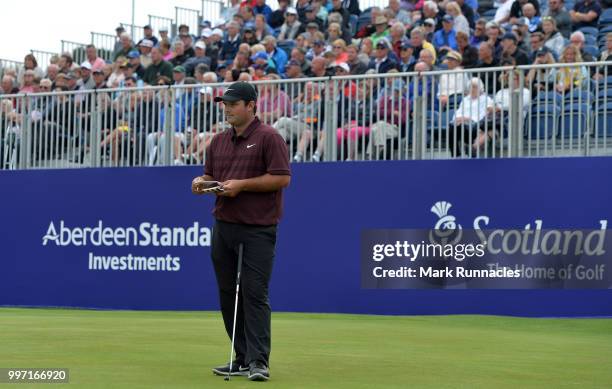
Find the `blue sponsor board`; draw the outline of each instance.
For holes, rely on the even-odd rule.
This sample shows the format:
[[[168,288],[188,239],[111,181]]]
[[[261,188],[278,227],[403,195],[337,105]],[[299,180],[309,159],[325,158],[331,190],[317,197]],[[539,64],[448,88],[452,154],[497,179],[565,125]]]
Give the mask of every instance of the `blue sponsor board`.
[[[599,229],[612,215],[612,184],[604,178],[612,171],[611,158],[573,158],[569,159],[521,159],[302,164],[293,164],[293,180],[285,195],[285,214],[279,229],[277,256],[272,280],[271,301],[274,310],[287,311],[389,314],[497,314],[535,316],[612,316],[612,289],[447,290],[425,289],[362,289],[360,248],[362,231],[374,229],[431,229],[460,225],[465,229],[522,229],[538,225],[543,229]],[[150,168],[51,170],[0,172],[2,211],[0,215],[0,305],[65,306],[117,309],[218,309],[218,295],[209,255],[213,197],[196,197],[189,192],[192,178],[202,172],[201,166],[174,168]]]

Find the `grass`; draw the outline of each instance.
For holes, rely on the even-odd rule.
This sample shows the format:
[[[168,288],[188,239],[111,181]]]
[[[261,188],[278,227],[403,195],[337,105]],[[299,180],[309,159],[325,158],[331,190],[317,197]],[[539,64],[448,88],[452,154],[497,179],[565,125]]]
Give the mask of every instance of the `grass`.
[[[102,311],[83,310],[0,308],[0,367],[69,367],[71,384],[49,386],[55,388],[214,388],[218,387],[251,388],[256,384],[270,388],[600,388],[610,388],[612,378],[612,319],[542,319],[478,316],[385,316],[273,313],[271,379],[267,384],[252,383],[241,377],[234,378],[230,384],[211,374],[210,367],[225,363],[229,353],[229,341],[225,335],[219,312]],[[34,387],[22,383],[19,388]]]

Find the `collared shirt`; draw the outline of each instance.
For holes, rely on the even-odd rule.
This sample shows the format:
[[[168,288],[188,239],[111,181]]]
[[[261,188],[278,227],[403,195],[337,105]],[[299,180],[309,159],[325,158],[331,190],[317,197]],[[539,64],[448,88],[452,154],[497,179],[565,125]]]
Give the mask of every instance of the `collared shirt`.
[[[386,56],[382,59],[375,58],[375,69],[378,73],[379,72],[379,68],[381,64],[387,60],[389,58]]]
[[[264,124],[256,117],[239,137],[234,128],[219,133],[214,136],[207,150],[205,168],[204,172],[215,180],[221,182],[232,179],[245,179],[258,177],[265,174],[278,175],[291,175],[289,164],[289,156],[287,146],[281,135],[273,128]],[[278,223],[282,215],[282,205],[283,201],[282,190],[272,192],[242,192],[233,198],[221,196],[217,196],[213,215],[219,220],[227,222],[254,225],[274,225]]]

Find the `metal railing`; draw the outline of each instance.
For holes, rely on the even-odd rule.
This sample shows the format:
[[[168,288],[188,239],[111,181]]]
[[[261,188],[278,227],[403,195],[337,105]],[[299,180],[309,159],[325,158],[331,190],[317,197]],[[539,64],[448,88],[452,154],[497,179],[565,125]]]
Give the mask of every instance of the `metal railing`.
[[[50,62],[52,58],[60,55],[57,53],[39,50],[31,50],[31,54],[36,58],[38,65],[45,72],[48,66],[52,62]]]
[[[172,39],[176,34],[176,25],[172,18],[163,17],[152,15],[148,15],[148,23],[152,28],[154,33],[159,37],[159,32],[160,28],[167,28],[170,39]]]
[[[200,31],[199,27],[201,19],[200,13],[198,10],[179,7],[175,7],[175,18],[174,20],[177,27],[183,24],[189,26],[189,32],[193,35],[199,35]]]
[[[118,37],[115,35],[95,32],[91,32],[91,43],[96,47],[97,55],[105,60],[112,60],[116,42],[118,41]]]
[[[221,0],[202,0],[201,4],[201,15],[203,20],[207,20],[212,23],[216,20],[220,18],[223,7],[225,2]]]
[[[257,114],[263,122],[272,126],[285,138],[293,161],[315,161],[429,159],[612,155],[612,75],[607,75],[611,62],[595,63],[540,65],[462,70],[446,70],[418,73],[396,73],[283,80],[254,81],[259,93]],[[56,167],[143,166],[204,163],[206,146],[215,134],[228,128],[222,104],[213,103],[213,97],[223,93],[226,84],[211,84],[117,89],[6,96],[0,98],[0,169]],[[585,71],[586,77],[578,80],[578,71]],[[599,74],[600,81],[592,80],[591,74]],[[563,84],[572,73],[572,83]]]
[[[0,59],[0,76],[4,76],[6,70],[10,70],[15,72],[15,75],[19,70],[19,69],[23,67],[23,62],[15,61],[14,60]]]
[[[132,38],[133,42],[136,43],[140,41],[140,40],[144,38],[144,26],[142,26],[134,25],[134,30]],[[120,23],[120,25],[124,28],[126,32],[132,34],[132,24],[130,23]]]
[[[61,40],[61,53],[69,53],[72,57],[74,63],[79,64],[86,60],[86,49],[87,43],[81,43],[63,40]]]

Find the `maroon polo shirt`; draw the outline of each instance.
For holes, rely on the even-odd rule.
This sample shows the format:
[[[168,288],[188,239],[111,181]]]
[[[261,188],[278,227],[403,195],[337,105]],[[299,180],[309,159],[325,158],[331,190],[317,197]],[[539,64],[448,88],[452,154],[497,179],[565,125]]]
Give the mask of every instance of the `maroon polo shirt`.
[[[205,168],[204,173],[221,182],[232,179],[244,179],[258,177],[267,173],[273,175],[290,175],[289,159],[287,146],[281,135],[273,128],[262,123],[256,116],[253,121],[241,135],[237,136],[234,128],[219,133],[214,136],[207,150]],[[213,214],[218,220],[234,223],[254,225],[271,225],[278,224],[282,214],[283,197],[282,190],[272,192],[241,192],[235,198],[217,196]]]

